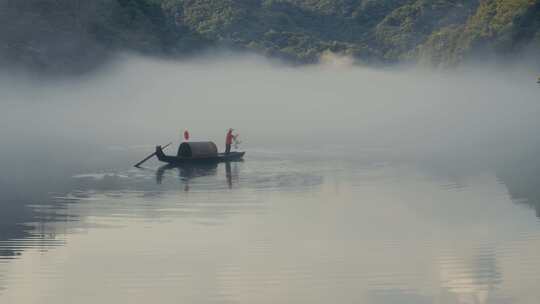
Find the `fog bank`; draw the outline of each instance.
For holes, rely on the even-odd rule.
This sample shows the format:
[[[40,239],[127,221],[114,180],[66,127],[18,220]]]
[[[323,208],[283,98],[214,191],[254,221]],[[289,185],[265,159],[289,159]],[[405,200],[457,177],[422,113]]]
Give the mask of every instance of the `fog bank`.
[[[184,128],[189,128],[194,140],[214,140],[221,146],[226,128],[233,127],[241,134],[245,148],[289,149],[304,148],[339,149],[364,153],[378,153],[384,151],[394,156],[410,156],[457,155],[472,159],[516,153],[536,145],[540,106],[540,88],[535,82],[535,75],[525,69],[504,70],[468,69],[440,72],[415,69],[371,69],[330,62],[316,66],[290,67],[253,56],[209,56],[189,61],[170,61],[123,55],[115,63],[83,78],[54,80],[35,79],[24,75],[0,75],[0,140],[10,146],[32,142],[46,145],[61,142],[126,146],[133,145],[154,145],[172,141],[177,143]]]

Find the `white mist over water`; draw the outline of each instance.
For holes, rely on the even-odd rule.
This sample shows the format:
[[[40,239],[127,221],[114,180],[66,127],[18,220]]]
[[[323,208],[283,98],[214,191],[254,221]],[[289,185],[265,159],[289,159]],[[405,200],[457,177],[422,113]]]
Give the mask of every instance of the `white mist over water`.
[[[101,71],[75,79],[47,80],[3,74],[0,81],[0,168],[0,303],[60,303],[74,299],[82,303],[110,302],[209,303],[363,303],[367,304],[444,303],[537,303],[538,292],[540,233],[536,216],[537,174],[524,175],[521,168],[501,179],[493,171],[453,176],[446,171],[387,161],[395,157],[435,158],[457,157],[451,168],[489,159],[501,160],[505,153],[517,154],[535,144],[538,125],[538,89],[531,74],[520,71],[481,70],[438,72],[411,69],[377,70],[351,66],[341,61],[306,67],[288,67],[256,57],[219,56],[181,62],[126,56]],[[213,139],[221,146],[228,126],[239,130],[248,152],[246,161],[198,171],[163,167],[131,168],[132,164],[150,151],[150,145],[180,140],[182,129],[189,128],[195,140]],[[130,145],[145,146],[136,152],[125,148]],[[536,174],[533,162],[525,164]]]
[[[220,146],[226,129],[232,127],[238,130],[246,146],[278,146],[285,149],[306,146],[313,148],[341,147],[391,151],[395,155],[435,155],[439,154],[479,156],[499,152],[515,153],[516,149],[535,144],[537,130],[540,125],[540,91],[532,74],[521,70],[501,71],[482,69],[458,70],[441,72],[413,69],[373,69],[342,64],[323,64],[318,66],[290,67],[253,56],[209,56],[190,61],[169,61],[127,55],[119,57],[116,63],[84,77],[51,81],[21,76],[3,75],[0,79],[0,137],[4,143],[67,141],[124,145],[146,144],[151,145],[180,140],[182,129],[189,129],[194,140],[215,140]]]

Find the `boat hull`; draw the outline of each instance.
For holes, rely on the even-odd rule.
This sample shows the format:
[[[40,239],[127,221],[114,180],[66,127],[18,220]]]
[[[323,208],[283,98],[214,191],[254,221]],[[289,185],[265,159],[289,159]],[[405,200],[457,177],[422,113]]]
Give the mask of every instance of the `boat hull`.
[[[224,162],[241,161],[245,153],[245,152],[218,153],[216,156],[211,157],[193,158],[188,158],[175,156],[165,155],[161,147],[162,146],[156,146],[156,155],[159,161],[174,165],[191,164],[203,164]]]

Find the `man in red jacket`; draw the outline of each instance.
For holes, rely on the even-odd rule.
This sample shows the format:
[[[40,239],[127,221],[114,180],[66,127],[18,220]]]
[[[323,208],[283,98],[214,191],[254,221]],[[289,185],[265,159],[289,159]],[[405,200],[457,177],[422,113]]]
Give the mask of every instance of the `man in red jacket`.
[[[233,130],[234,129],[230,128],[227,133],[226,136],[226,148],[225,152],[226,154],[230,153],[232,143],[235,136],[232,134]]]

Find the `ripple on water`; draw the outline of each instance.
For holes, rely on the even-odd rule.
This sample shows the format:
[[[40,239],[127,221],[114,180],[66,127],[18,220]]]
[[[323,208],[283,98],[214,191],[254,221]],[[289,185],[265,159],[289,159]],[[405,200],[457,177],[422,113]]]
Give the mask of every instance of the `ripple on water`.
[[[307,299],[328,303],[333,301],[376,303],[433,303],[440,293],[448,294],[464,303],[487,303],[486,298],[494,299],[512,276],[531,282],[540,276],[540,264],[534,244],[540,242],[538,229],[522,226],[511,231],[511,237],[497,238],[495,234],[502,231],[495,220],[449,221],[447,204],[436,204],[439,194],[443,202],[463,202],[452,206],[461,219],[472,203],[480,205],[478,214],[484,214],[485,208],[500,208],[491,200],[501,198],[499,189],[479,188],[473,183],[466,185],[446,180],[442,183],[426,180],[387,163],[369,164],[335,163],[316,166],[311,162],[270,159],[266,160],[216,166],[200,170],[158,167],[146,170],[128,169],[124,171],[73,175],[68,191],[51,193],[51,201],[30,206],[37,214],[31,230],[43,233],[0,242],[0,248],[11,253],[0,254],[5,259],[16,259],[22,250],[32,249],[29,254],[66,244],[61,236],[66,234],[70,242],[58,260],[44,263],[35,269],[30,279],[20,278],[18,272],[8,279],[28,288],[34,280],[65,280],[63,253],[72,261],[88,255],[88,244],[100,246],[107,237],[111,248],[92,251],[108,271],[104,279],[114,287],[102,294],[124,292],[137,297],[165,290],[168,296],[193,292],[194,299],[221,302],[251,302],[285,295],[290,302]],[[341,193],[328,195],[326,184],[335,183],[343,187]],[[71,265],[73,273],[80,275],[97,270]],[[449,234],[452,240],[439,239],[436,233]],[[121,227],[121,229],[87,229],[90,227]],[[487,240],[478,242],[477,228]],[[378,221],[371,218],[373,214],[385,220]],[[417,195],[417,191],[427,193],[426,197]],[[288,204],[278,204],[282,198]],[[74,232],[88,232],[88,236]],[[411,233],[400,233],[409,228]],[[41,260],[30,257],[30,262]],[[370,199],[358,200],[364,195]],[[308,193],[305,197],[296,192]]]
[[[40,251],[45,251],[52,248],[61,246],[65,245],[65,239],[60,238],[53,234],[45,235],[39,235],[35,234],[31,236],[23,239],[12,239],[8,240],[0,241],[0,260],[9,260],[19,258],[23,251],[29,249],[36,249]]]

